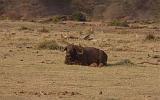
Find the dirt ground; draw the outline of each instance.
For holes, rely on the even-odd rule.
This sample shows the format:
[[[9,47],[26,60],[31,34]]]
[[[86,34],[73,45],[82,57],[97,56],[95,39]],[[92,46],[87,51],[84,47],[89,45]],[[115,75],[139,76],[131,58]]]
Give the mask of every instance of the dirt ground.
[[[0,100],[160,100],[160,24],[155,23],[151,24],[140,24],[134,23],[129,27],[125,28],[112,26],[108,26],[107,23],[96,22],[88,23],[66,22],[56,24],[50,23],[29,22],[17,21],[9,21],[0,21]],[[108,66],[101,68],[73,65],[64,65],[64,59],[65,53],[61,50],[47,50],[37,49],[37,45],[45,40],[54,40],[64,46],[68,43],[80,44],[83,46],[91,46],[96,47],[103,50],[107,53],[109,57],[108,62]],[[90,32],[92,38],[88,40],[84,40],[81,36],[85,35]],[[153,40],[146,40],[146,36],[149,34],[152,34],[157,38]]]

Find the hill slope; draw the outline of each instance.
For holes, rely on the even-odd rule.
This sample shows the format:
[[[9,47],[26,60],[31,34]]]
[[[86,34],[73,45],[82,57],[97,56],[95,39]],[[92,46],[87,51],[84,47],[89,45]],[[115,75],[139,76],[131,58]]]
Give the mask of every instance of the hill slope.
[[[109,19],[118,18],[145,19],[149,19],[158,18],[160,15],[160,1],[158,0],[0,0],[0,15],[3,16],[17,19],[24,18],[41,17],[57,15],[69,15],[77,11],[81,11],[88,14],[88,16],[90,16],[96,19]]]

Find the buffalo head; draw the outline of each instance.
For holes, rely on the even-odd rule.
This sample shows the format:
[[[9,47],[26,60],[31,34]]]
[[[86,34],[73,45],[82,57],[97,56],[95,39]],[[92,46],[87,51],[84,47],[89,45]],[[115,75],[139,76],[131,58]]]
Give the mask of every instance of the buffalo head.
[[[71,44],[67,46],[66,46],[64,50],[65,51],[66,51],[65,63],[68,64],[74,64],[78,63],[79,55],[82,55],[83,53],[83,47]]]

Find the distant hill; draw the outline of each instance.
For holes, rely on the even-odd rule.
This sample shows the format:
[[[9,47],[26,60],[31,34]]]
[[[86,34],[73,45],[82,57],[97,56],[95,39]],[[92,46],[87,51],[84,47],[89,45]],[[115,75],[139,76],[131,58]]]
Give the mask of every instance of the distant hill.
[[[70,4],[71,3],[66,0],[0,0],[0,12],[1,16],[7,16],[11,18],[17,19],[21,18],[25,18],[40,17],[48,16],[53,15],[70,14],[71,12],[70,6],[69,6]],[[59,2],[60,1],[62,2]]]
[[[85,13],[92,18],[97,20],[102,19],[149,19],[160,18],[160,0],[0,0],[0,16],[4,18],[7,17],[7,18],[18,19],[25,18],[30,19],[28,18],[42,17],[58,15],[70,15],[75,12],[81,12]]]

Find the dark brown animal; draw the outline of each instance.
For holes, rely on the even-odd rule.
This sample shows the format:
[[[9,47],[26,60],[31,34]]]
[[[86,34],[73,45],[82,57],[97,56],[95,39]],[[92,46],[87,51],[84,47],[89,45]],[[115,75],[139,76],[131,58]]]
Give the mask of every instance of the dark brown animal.
[[[70,65],[75,64],[89,66],[95,67],[96,66],[102,67],[101,66],[107,65],[107,61],[108,57],[106,53],[103,51],[99,49],[92,47],[83,47],[71,44],[71,45],[66,46],[64,50],[66,51],[65,62],[65,64],[69,64]]]

